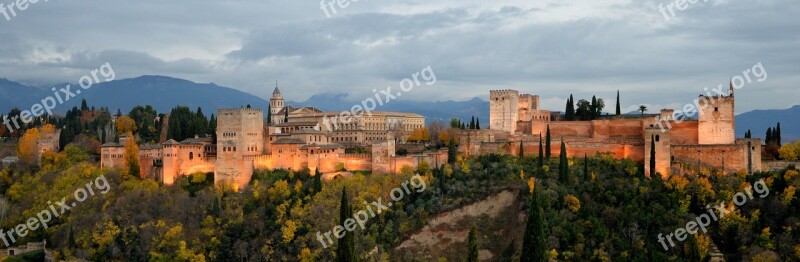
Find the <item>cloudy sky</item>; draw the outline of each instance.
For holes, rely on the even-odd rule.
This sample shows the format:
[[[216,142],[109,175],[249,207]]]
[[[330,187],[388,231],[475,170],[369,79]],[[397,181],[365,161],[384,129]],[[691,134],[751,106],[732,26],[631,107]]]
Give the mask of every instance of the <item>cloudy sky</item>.
[[[432,100],[462,100],[478,97],[488,99],[489,89],[513,89],[540,95],[546,108],[560,111],[571,92],[578,98],[589,98],[594,94],[606,99],[612,111],[616,89],[622,92],[623,111],[633,111],[642,103],[653,109],[664,107],[679,108],[695,99],[706,87],[713,88],[761,62],[769,75],[764,82],[753,81],[737,91],[737,112],[788,107],[800,103],[800,18],[800,2],[796,0],[701,0],[682,11],[674,8],[675,16],[668,19],[658,9],[674,3],[666,0],[527,0],[403,0],[399,1],[361,0],[325,14],[318,1],[122,0],[40,0],[8,21],[0,17],[0,77],[35,85],[71,82],[104,63],[112,63],[118,79],[147,75],[166,75],[198,82],[212,82],[268,98],[277,79],[286,98],[300,102],[318,93],[345,93],[354,101],[372,96],[372,89],[398,88],[400,81],[430,64],[437,76],[437,84],[415,89],[401,99]],[[7,6],[13,0],[0,0]]]

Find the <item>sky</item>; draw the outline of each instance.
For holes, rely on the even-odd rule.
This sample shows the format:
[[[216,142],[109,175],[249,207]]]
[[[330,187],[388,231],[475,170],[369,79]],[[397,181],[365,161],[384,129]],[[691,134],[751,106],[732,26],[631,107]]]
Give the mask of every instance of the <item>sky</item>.
[[[329,1],[215,0],[182,0],[164,1],[142,0],[39,0],[9,19],[0,14],[0,78],[41,86],[74,81],[105,63],[111,63],[118,79],[149,75],[162,75],[231,87],[268,99],[277,80],[283,95],[291,101],[303,101],[318,93],[347,94],[348,100],[361,101],[390,86],[397,90],[401,81],[429,66],[435,72],[436,84],[418,87],[404,94],[401,99],[425,101],[488,99],[489,89],[513,89],[540,96],[545,110],[562,111],[567,97],[590,100],[593,94],[607,101],[606,111],[613,110],[616,93],[619,89],[624,112],[635,111],[642,104],[654,111],[664,107],[679,109],[710,89],[727,85],[732,78],[760,63],[768,74],[760,81],[751,75],[751,82],[736,90],[737,114],[757,109],[783,109],[800,103],[800,18],[800,0],[701,0],[681,5],[681,1],[651,0],[550,0],[532,1],[504,0],[407,0],[393,1],[371,0],[349,1],[345,8]],[[7,9],[13,0],[0,0]]]

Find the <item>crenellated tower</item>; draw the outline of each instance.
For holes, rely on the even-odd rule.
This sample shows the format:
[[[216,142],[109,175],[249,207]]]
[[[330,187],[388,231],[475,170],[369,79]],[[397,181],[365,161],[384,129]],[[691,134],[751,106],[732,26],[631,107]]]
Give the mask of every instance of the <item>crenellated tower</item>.
[[[517,120],[519,122],[519,113],[518,109],[519,105],[519,92],[515,90],[490,90],[490,129],[495,130],[501,130],[513,133],[516,131]]]

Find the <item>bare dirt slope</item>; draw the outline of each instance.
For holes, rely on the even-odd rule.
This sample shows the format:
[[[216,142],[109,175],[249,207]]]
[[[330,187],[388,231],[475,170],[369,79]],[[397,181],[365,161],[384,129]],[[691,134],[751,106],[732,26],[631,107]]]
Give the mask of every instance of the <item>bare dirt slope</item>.
[[[497,259],[514,239],[517,250],[521,244],[521,237],[524,230],[525,219],[521,209],[521,204],[515,191],[507,190],[489,197],[483,200],[452,211],[439,214],[428,222],[424,228],[417,232],[395,249],[396,254],[406,261],[420,260],[425,261],[435,261],[442,257],[450,261],[463,261],[468,250],[466,240],[469,231],[474,225],[477,229],[481,260],[491,261]]]

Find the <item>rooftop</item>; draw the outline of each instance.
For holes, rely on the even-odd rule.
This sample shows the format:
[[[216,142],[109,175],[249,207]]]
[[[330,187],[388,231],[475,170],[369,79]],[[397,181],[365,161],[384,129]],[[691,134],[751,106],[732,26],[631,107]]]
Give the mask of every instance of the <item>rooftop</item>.
[[[295,138],[282,138],[273,142],[273,144],[305,144],[305,141]]]

